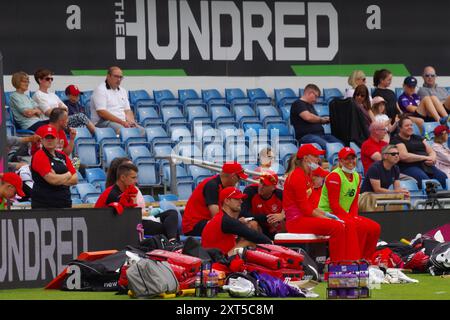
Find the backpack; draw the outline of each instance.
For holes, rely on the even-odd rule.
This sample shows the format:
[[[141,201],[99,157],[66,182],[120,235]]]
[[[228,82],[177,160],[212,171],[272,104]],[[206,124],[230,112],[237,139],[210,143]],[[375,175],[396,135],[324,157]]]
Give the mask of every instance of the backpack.
[[[173,251],[177,250],[181,248],[179,244],[171,244],[166,236],[162,234],[157,234],[159,235],[154,235],[141,241],[138,247],[141,251],[148,252],[156,249],[160,249],[169,251]]]
[[[120,273],[120,269],[125,263],[127,258],[125,249],[116,253],[94,261],[74,260],[68,263],[68,267],[67,276],[64,278],[61,289],[71,291],[117,291],[119,287],[118,282]]]
[[[438,245],[434,248],[432,252],[430,257],[430,261],[432,265],[429,269],[431,275],[441,275],[450,274],[450,242],[446,242]]]
[[[149,259],[141,259],[134,263],[127,269],[126,273],[128,281],[128,287],[131,292],[133,297],[138,298],[144,297],[149,298],[164,294],[177,293],[179,288],[179,284],[175,275],[168,263],[165,261],[156,261]]]

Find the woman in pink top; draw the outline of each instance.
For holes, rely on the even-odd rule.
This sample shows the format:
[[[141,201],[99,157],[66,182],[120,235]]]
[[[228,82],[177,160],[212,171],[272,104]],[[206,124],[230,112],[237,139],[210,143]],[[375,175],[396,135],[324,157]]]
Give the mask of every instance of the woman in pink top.
[[[435,166],[446,174],[450,179],[450,150],[447,143],[448,141],[448,134],[450,130],[447,126],[443,125],[439,125],[434,130],[434,143],[431,145],[436,154],[436,162]]]

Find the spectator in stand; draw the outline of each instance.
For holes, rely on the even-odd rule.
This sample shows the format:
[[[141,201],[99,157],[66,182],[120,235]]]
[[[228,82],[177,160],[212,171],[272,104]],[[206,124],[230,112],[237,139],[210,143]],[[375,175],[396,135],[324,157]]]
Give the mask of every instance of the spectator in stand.
[[[267,236],[251,228],[246,224],[241,222],[239,217],[243,200],[248,196],[235,187],[227,187],[220,191],[219,200],[219,211],[206,225],[202,231],[202,238],[201,243],[203,248],[218,248],[223,254],[231,256],[236,253],[236,249],[250,246],[254,247],[257,243],[269,244],[273,242]]]
[[[354,70],[350,75],[348,79],[348,84],[351,86],[345,90],[345,98],[353,98],[356,87],[360,85],[366,85],[366,77],[365,73],[361,70]]]
[[[383,97],[379,96],[377,96],[372,99],[372,105],[371,109],[374,116],[374,120],[377,122],[380,122],[384,124],[387,129],[387,132],[390,133],[394,132],[397,126],[398,120],[398,116],[394,121],[394,122],[387,116],[386,111],[386,102]],[[390,138],[391,137],[387,134],[384,138],[385,142],[389,142]]]
[[[74,142],[76,135],[76,130],[73,128],[68,128],[68,114],[66,110],[62,108],[53,108],[50,114],[49,121],[49,125],[53,126],[56,130],[58,135],[57,142],[56,150],[63,152],[68,156],[71,155],[74,148]],[[31,152],[32,155],[41,148],[41,143],[36,143],[32,145]],[[67,138],[66,131],[70,132],[69,133],[69,141]]]
[[[277,188],[278,181],[278,177],[275,172],[267,171],[258,179],[259,184],[251,184],[245,188],[244,192],[247,196],[244,200],[241,210],[241,217],[253,219],[258,222],[258,224],[264,234],[273,240],[275,234],[279,232],[285,232],[285,214],[282,205],[282,190]]]
[[[203,229],[208,221],[216,215],[219,211],[219,194],[222,189],[234,186],[242,179],[247,179],[248,177],[244,172],[244,170],[240,164],[236,162],[227,162],[222,167],[222,171],[218,174],[204,180],[196,187],[188,201],[183,215],[182,226],[182,233],[189,236],[201,236]]]
[[[351,260],[370,259],[375,251],[381,230],[379,224],[369,219],[359,216],[358,209],[358,199],[360,192],[360,185],[361,179],[359,175],[356,171],[356,165],[357,157],[355,151],[351,148],[345,147],[338,152],[339,163],[339,167],[334,170],[326,177],[320,200],[319,207],[322,211],[332,213],[345,224],[345,243],[346,257]]]
[[[21,177],[14,173],[9,172],[5,173],[0,173],[0,210],[7,210],[7,200],[14,198],[16,194],[21,197],[24,197],[25,195],[22,189],[22,182]]]
[[[361,159],[364,169],[364,173],[366,173],[370,166],[376,161],[381,161],[382,159],[381,152],[382,148],[388,144],[384,139],[387,134],[387,130],[384,124],[376,121],[370,125],[369,129],[370,135],[368,139],[364,141],[361,147]]]
[[[273,166],[275,157],[273,152],[271,148],[267,146],[267,148],[262,149],[259,154],[259,167],[255,168],[255,172],[275,171]],[[255,176],[255,180],[259,179]]]
[[[28,151],[29,147],[29,143],[38,143],[41,138],[37,134],[33,135],[20,137],[16,136],[7,136],[7,147],[6,152],[8,156],[8,171],[14,171],[18,170],[23,166],[28,165],[31,159]]]
[[[412,121],[406,115],[399,120],[399,133],[391,139],[391,144],[396,145],[400,153],[400,160],[399,164],[400,172],[410,176],[417,180],[419,188],[422,188],[422,179],[437,179],[443,187],[445,187],[447,177],[445,173],[440,170],[435,166],[436,160],[436,153],[428,144],[424,138],[413,133]]]
[[[69,100],[65,100],[64,103],[68,108],[68,113],[69,117],[68,126],[72,128],[87,127],[92,134],[96,133],[95,132],[95,126],[89,119],[84,112],[84,107],[79,103],[80,97],[83,93],[79,90],[77,86],[73,85],[69,85],[65,90],[65,93]]]
[[[399,151],[395,145],[388,145],[382,148],[382,161],[378,161],[373,163],[365,175],[365,179],[361,188],[361,193],[369,192],[382,193],[401,193],[408,197],[409,197],[409,191],[405,189],[401,188],[399,179],[400,175],[400,170],[397,164],[400,160],[399,155]],[[393,190],[388,190],[391,185],[393,186]]]
[[[375,71],[373,78],[375,89],[372,94],[372,97],[380,96],[385,100],[386,106],[386,114],[391,120],[392,126],[396,121],[397,123],[399,118],[403,113],[398,104],[397,96],[396,96],[395,92],[389,89],[392,82],[392,73],[386,69],[383,69]],[[421,131],[424,121],[421,117],[410,117],[411,119],[418,127]]]
[[[447,126],[441,125],[434,128],[434,143],[432,144],[432,148],[436,154],[436,167],[447,175],[448,178],[450,178],[450,150],[448,146],[448,134],[450,130]]]
[[[337,142],[342,143],[340,140],[330,134],[325,134],[322,124],[330,123],[329,117],[319,117],[314,107],[314,104],[320,95],[320,90],[315,84],[308,84],[304,90],[303,96],[292,104],[290,111],[290,120],[295,130],[295,135],[300,144],[311,143],[316,143],[320,145],[322,149],[326,149],[326,144],[330,142]]]
[[[44,114],[49,117],[52,110],[56,108],[60,108],[64,109],[68,112],[68,108],[62,101],[55,93],[49,91],[50,88],[54,79],[52,70],[47,69],[39,69],[35,72],[34,77],[39,86],[39,90],[35,92],[32,98],[36,103]]]
[[[57,151],[58,135],[56,128],[50,125],[46,125],[41,127],[37,130],[37,134],[41,137],[42,147],[33,155],[31,163],[31,172],[34,183],[31,198],[31,206],[33,209],[38,208],[70,208],[72,205],[71,195],[69,187],[78,183],[76,171],[67,155],[63,152]]]
[[[109,127],[113,128],[118,134],[121,128],[138,127],[129,103],[127,90],[120,86],[123,76],[122,70],[118,66],[113,66],[108,69],[106,80],[95,89],[91,98],[91,118],[95,125],[102,128]]]
[[[423,99],[428,96],[432,99],[434,105],[442,104],[445,109],[446,109],[448,114],[450,111],[450,97],[449,93],[446,88],[438,86],[436,83],[436,77],[437,77],[435,69],[431,66],[424,67],[423,76],[424,82],[423,87],[419,88],[418,94],[422,100]]]
[[[36,102],[24,93],[29,89],[29,77],[24,71],[13,73],[11,81],[16,90],[10,97],[10,106],[15,122],[18,127],[17,129],[25,129],[35,131],[42,125],[48,124],[48,118],[43,113]]]
[[[404,91],[397,100],[402,111],[408,115],[421,118],[425,121],[435,121],[443,123],[441,124],[446,124],[448,120],[448,114],[442,104],[437,101],[435,101],[439,103],[434,104],[432,99],[428,96],[426,96],[422,99],[415,93],[417,84],[417,80],[414,76],[405,77],[403,87]]]
[[[324,155],[325,151],[320,150],[311,144],[304,144],[299,149],[296,155],[296,167],[289,175],[285,181],[283,195],[283,207],[286,217],[286,228],[289,233],[310,233],[330,236],[329,243],[329,247],[330,257],[332,261],[336,261],[347,260],[346,251],[347,244],[345,234],[345,225],[335,217],[314,206],[310,200],[312,192],[312,171],[317,169],[320,155]]]
[[[159,208],[155,208],[151,210],[151,216],[146,217],[145,208],[145,201],[140,190],[136,185],[137,181],[138,168],[127,158],[116,158],[111,163],[107,173],[106,189],[99,198],[96,203],[95,208],[106,207],[114,203],[121,203],[121,196],[130,188],[136,188],[135,201],[129,206],[134,207],[134,206],[142,208],[143,218],[142,223],[144,230],[144,235],[151,236],[151,235],[164,234],[169,240],[170,244],[175,244],[178,239],[178,213],[174,210],[168,210],[164,211]]]
[[[369,93],[368,88],[364,85],[358,85],[355,89],[354,91],[353,100],[363,115],[365,120],[365,124],[368,129],[370,125],[375,119],[374,116],[371,110],[371,103],[369,97]]]

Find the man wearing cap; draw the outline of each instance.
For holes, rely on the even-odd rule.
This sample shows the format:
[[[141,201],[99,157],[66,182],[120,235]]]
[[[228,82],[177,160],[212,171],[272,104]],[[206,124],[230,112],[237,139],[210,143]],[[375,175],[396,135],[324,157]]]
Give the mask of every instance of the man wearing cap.
[[[92,134],[96,133],[95,132],[95,126],[89,119],[85,114],[84,107],[80,104],[79,99],[80,101],[80,95],[84,95],[83,94],[76,85],[70,85],[65,89],[65,93],[68,99],[64,101],[68,108],[68,116],[69,114],[68,122],[68,126],[72,128],[87,127]]]
[[[290,110],[290,120],[292,125],[294,126],[296,139],[302,144],[307,143],[316,143],[320,145],[322,149],[325,149],[327,143],[342,142],[331,134],[325,134],[322,124],[326,124],[330,122],[329,116],[320,117],[314,107],[314,104],[320,95],[320,90],[315,84],[308,84],[305,88],[302,97],[293,103]]]
[[[226,187],[220,192],[219,199],[219,212],[207,223],[202,232],[202,247],[207,248],[215,248],[220,249],[223,254],[228,255],[232,255],[235,249],[254,245],[260,243],[269,244],[273,242],[265,235],[248,227],[245,223],[239,221],[239,217],[241,210],[242,202],[247,196],[238,189],[234,187]]]
[[[257,221],[264,234],[273,239],[274,235],[279,232],[285,232],[285,214],[282,205],[282,190],[277,188],[278,181],[278,177],[276,173],[272,171],[267,171],[258,178],[260,184],[251,184],[245,188],[244,193],[247,197],[244,200],[241,211],[241,217]]]
[[[432,99],[435,105],[439,103],[442,104],[448,113],[450,110],[450,97],[449,93],[445,87],[441,87],[437,85],[436,81],[437,75],[435,69],[431,66],[425,67],[422,75],[424,82],[423,87],[419,88],[418,94],[422,100],[423,99],[428,96]]]
[[[138,127],[134,117],[133,111],[131,110],[128,98],[128,93],[124,88],[120,86],[123,76],[122,70],[118,66],[113,66],[108,69],[106,80],[95,89],[92,95],[90,104],[91,118],[95,125],[102,128],[109,127],[113,128],[118,134],[121,128]]]
[[[55,127],[50,125],[46,125],[38,129],[38,133],[41,137],[42,147],[33,156],[31,163],[31,172],[34,183],[31,198],[31,204],[32,208],[69,208],[72,206],[71,195],[69,187],[78,183],[76,171],[69,157],[64,153],[57,150],[58,138],[58,133]]]
[[[398,99],[398,103],[401,110],[405,113],[409,115],[414,117],[418,117],[430,122],[435,121],[439,122],[441,121],[444,125],[448,120],[448,114],[447,112],[441,103],[434,104],[432,99],[428,96],[426,96],[422,99],[415,93],[417,84],[417,80],[414,76],[409,76],[404,79],[403,87],[404,91]]]
[[[380,226],[375,222],[364,217],[360,217],[358,213],[358,199],[360,191],[360,177],[356,170],[356,165],[357,157],[355,152],[352,148],[344,147],[338,152],[339,166],[329,174],[325,180],[325,184],[322,191],[319,207],[323,211],[331,213],[343,221],[345,225],[346,251],[346,257],[351,260],[366,259],[370,259],[375,250],[380,234]]]
[[[17,193],[20,197],[24,197],[25,195],[22,189],[22,182],[21,177],[14,173],[9,172],[5,173],[0,173],[0,210],[7,210],[7,200],[13,198]]]
[[[447,126],[439,125],[434,130],[434,142],[431,147],[435,151],[436,155],[436,161],[435,166],[440,170],[446,174],[449,179],[450,177],[450,150],[448,146],[448,134],[450,130]]]
[[[248,177],[239,163],[235,162],[226,162],[222,167],[221,173],[205,179],[196,187],[188,201],[183,215],[182,228],[183,234],[191,236],[200,236],[206,223],[219,212],[219,193],[224,188],[234,186],[242,179],[247,179]]]
[[[408,197],[409,197],[409,191],[400,187],[400,170],[397,164],[399,161],[399,151],[395,145],[387,145],[381,150],[382,161],[377,161],[372,164],[365,175],[365,178],[361,188],[361,193],[369,192],[382,193],[401,193]],[[388,190],[391,185],[393,186],[393,190]]]
[[[330,237],[329,242],[329,247],[330,257],[332,261],[338,261],[347,259],[345,247],[347,247],[345,233],[345,225],[334,216],[329,214],[313,205],[310,199],[313,187],[312,180],[312,172],[316,170],[319,166],[320,156],[325,154],[325,151],[317,149],[313,144],[304,144],[299,149],[296,156],[295,168],[287,177],[284,185],[283,198],[283,207],[286,217],[286,228],[289,233],[310,233],[318,235],[325,235]]]

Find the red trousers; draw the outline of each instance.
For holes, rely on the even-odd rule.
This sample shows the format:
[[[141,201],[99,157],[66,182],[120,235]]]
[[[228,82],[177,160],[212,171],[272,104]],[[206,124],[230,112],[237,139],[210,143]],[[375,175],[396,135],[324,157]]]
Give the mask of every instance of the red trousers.
[[[335,220],[312,217],[297,217],[291,220],[286,221],[286,228],[289,233],[311,233],[313,234],[330,236],[329,243],[330,260],[335,261],[346,260],[350,259],[346,256],[346,238],[345,225],[342,223]]]
[[[361,216],[354,217],[347,214],[345,215],[337,215],[341,220],[345,221],[346,245],[346,255],[348,260],[370,259],[375,251],[377,242],[378,242],[381,230],[380,225],[372,220]]]

